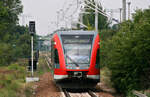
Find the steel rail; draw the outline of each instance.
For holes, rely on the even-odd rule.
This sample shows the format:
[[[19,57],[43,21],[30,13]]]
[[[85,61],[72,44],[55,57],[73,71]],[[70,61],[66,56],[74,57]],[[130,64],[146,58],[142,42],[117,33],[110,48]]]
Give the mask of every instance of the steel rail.
[[[95,94],[90,90],[88,90],[88,94],[92,97],[99,97]]]
[[[62,89],[66,97],[71,97],[69,93],[69,92],[66,91],[66,89]]]
[[[69,93],[66,89],[62,89],[63,92],[66,97],[73,97],[70,95],[74,93],[69,94]],[[92,92],[93,91],[88,90],[87,94],[92,97],[99,97],[97,95]],[[84,96],[83,93],[78,93],[78,97],[80,95],[83,97],[87,97],[87,95]]]
[[[49,61],[48,60],[46,56],[45,55],[45,60],[47,64],[49,69],[51,69],[52,68]]]
[[[141,93],[137,91],[133,91],[133,94],[139,97],[149,97],[147,96],[146,95]]]

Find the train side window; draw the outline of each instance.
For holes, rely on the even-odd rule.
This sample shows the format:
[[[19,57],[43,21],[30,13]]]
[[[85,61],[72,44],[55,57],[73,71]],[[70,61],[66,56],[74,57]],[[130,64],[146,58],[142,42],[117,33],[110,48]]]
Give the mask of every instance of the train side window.
[[[100,49],[97,50],[96,61],[96,68],[99,68],[100,66]]]
[[[55,64],[59,64],[59,60],[58,51],[56,48],[54,51],[54,62]]]

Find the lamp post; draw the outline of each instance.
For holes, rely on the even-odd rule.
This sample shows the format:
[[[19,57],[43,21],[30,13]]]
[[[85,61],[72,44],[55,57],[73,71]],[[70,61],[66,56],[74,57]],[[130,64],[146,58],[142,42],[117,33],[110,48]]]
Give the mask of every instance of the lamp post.
[[[122,17],[123,21],[123,23],[126,19],[126,0],[122,0],[122,4],[123,8],[122,7],[123,13]]]
[[[95,0],[95,31],[98,32],[98,9],[97,6],[98,8],[97,0]]]
[[[130,8],[131,2],[128,2],[128,20],[130,20]]]
[[[120,12],[120,24],[122,21],[122,8],[119,8]]]

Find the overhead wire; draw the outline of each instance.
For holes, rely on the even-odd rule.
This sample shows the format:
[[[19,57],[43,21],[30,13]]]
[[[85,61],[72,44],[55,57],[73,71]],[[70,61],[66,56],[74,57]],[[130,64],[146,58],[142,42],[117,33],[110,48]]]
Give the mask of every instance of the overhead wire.
[[[87,0],[83,0],[89,3],[89,4],[91,4],[93,7],[90,6],[88,4],[84,3],[87,7],[91,8],[92,10],[95,10],[96,7],[99,14],[101,14],[107,17],[107,18],[110,18],[110,20],[115,20],[117,22],[116,20],[104,12],[103,12],[103,10],[95,6],[93,3]],[[94,7],[94,8],[93,7]]]
[[[91,9],[95,10],[95,7],[99,11],[99,13],[103,14],[104,16],[108,16],[105,12],[103,12],[103,10],[95,6],[93,3],[87,0],[83,0],[87,2],[93,6],[93,7],[89,6],[88,4],[85,3],[85,4],[87,7],[90,7]],[[93,8],[94,7],[94,8]]]
[[[67,20],[71,21],[69,20],[73,21],[71,20],[73,19],[75,15],[73,14],[77,13],[81,6],[80,7],[81,4],[79,3],[83,3],[79,1],[81,0],[73,0],[65,10],[63,5],[63,9],[61,10],[63,13],[63,22],[64,20],[66,24]],[[86,3],[88,4],[84,3],[84,6],[86,6],[91,9],[94,10],[95,10],[96,7],[98,12],[98,13],[103,15],[104,16],[108,18],[110,18],[110,20],[113,20],[113,18],[107,14],[101,9],[95,6],[91,1],[85,0],[83,1],[88,2]],[[78,2],[75,4],[76,6],[75,10],[68,16],[66,16],[66,15],[71,8],[74,4],[74,1]],[[98,6],[102,6],[100,2],[96,2],[100,5]],[[89,6],[90,3],[92,6]],[[64,4],[65,6],[66,1]]]
[[[66,24],[66,20],[71,20],[72,22],[72,18],[73,19],[75,15],[73,14],[77,13],[80,5],[79,4],[79,0],[76,0],[76,3],[77,4],[74,3],[75,0],[73,0],[72,4],[71,2],[69,5],[65,10],[61,10],[63,11],[63,18],[65,19],[63,19],[65,22]],[[67,12],[70,10],[73,5],[76,5],[76,6],[75,10],[68,16],[66,16]]]
[[[69,17],[73,16],[78,10],[79,9],[79,5],[77,4],[79,4],[79,0],[75,0],[77,1],[76,4],[76,8],[72,13],[72,14],[67,17]]]

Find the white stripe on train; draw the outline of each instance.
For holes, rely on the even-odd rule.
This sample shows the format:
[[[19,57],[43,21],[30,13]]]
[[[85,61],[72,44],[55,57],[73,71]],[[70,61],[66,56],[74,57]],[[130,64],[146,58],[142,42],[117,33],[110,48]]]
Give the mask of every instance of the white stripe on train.
[[[55,79],[57,80],[58,79],[63,79],[68,78],[68,75],[56,75],[55,73],[54,78]],[[92,79],[100,79],[100,75],[87,75],[87,78]]]

